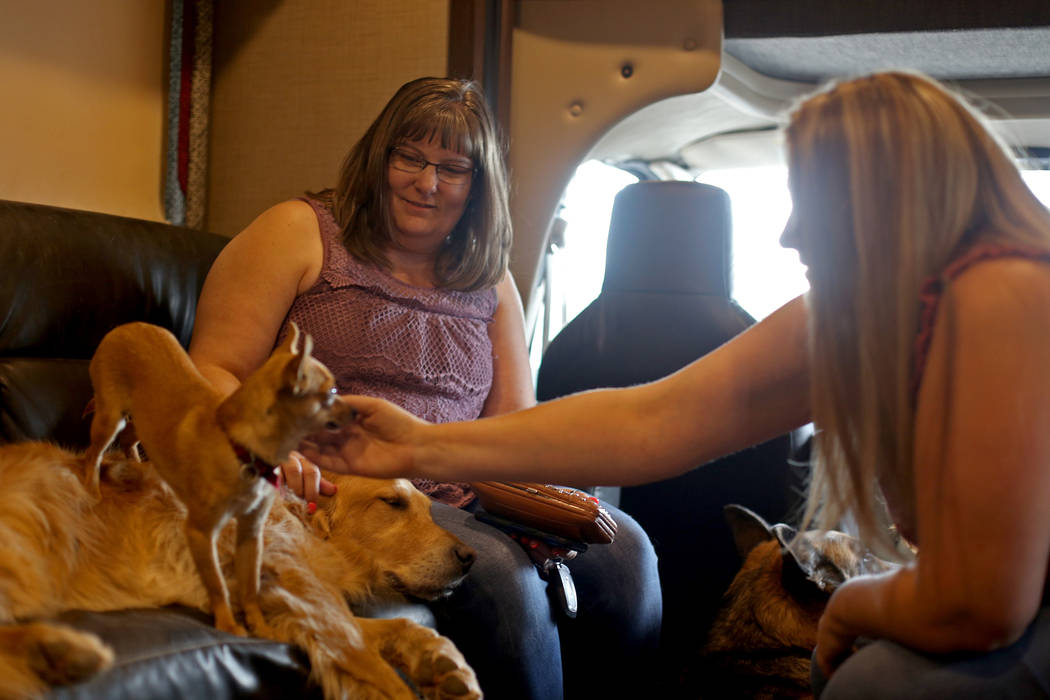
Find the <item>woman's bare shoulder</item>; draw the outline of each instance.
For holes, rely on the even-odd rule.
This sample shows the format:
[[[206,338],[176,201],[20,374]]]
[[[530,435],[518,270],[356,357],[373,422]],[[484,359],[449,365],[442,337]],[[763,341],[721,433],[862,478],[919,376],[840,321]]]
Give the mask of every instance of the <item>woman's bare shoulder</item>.
[[[1015,342],[1032,342],[1050,347],[1050,263],[1019,257],[1008,257],[982,262],[965,271],[951,282],[951,294],[954,301],[953,306],[958,319],[973,331],[1002,339],[1008,336]]]
[[[1007,257],[981,262],[963,272],[952,282],[951,289],[960,310],[972,314],[997,314],[1007,318],[1018,318],[1028,315],[1035,316],[1031,320],[1050,324],[1050,263],[1021,257]]]
[[[305,201],[298,199],[282,201],[261,212],[242,233],[249,233],[280,236],[299,231],[318,230],[317,218],[311,205]]]

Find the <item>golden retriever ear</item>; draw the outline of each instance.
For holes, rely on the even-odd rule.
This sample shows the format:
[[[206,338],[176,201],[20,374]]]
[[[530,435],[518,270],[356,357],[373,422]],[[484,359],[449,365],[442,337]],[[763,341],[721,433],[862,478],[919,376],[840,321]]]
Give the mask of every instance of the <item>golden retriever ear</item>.
[[[331,522],[329,514],[324,508],[319,508],[309,519],[308,524],[314,532],[316,536],[323,540],[328,540],[331,536]]]

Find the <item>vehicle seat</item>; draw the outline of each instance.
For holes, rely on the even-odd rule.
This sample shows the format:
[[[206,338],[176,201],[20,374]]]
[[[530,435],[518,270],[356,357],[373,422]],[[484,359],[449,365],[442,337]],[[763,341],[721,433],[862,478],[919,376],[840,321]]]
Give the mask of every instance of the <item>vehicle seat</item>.
[[[644,181],[625,187],[615,198],[610,224],[605,275],[601,294],[553,339],[543,356],[537,380],[537,395],[541,401],[592,388],[628,386],[664,377],[714,349],[752,325],[755,320],[731,299],[731,214],[728,194],[719,188],[693,182]],[[619,507],[638,520],[652,538],[658,557],[664,597],[664,656],[672,665],[698,645],[740,563],[721,508],[727,503],[743,504],[771,522],[789,522],[799,501],[800,471],[788,463],[794,440],[786,435],[665,481],[621,489]]]

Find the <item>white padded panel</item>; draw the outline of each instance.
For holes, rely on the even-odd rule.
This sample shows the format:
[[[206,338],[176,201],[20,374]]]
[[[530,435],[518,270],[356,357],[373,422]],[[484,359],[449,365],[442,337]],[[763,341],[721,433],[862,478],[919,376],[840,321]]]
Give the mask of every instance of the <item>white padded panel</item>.
[[[663,0],[654,3],[631,0],[531,0],[518,4],[518,18],[513,31],[509,160],[512,180],[511,208],[515,229],[515,244],[511,266],[527,308],[532,305],[531,294],[556,207],[577,165],[614,124],[647,105],[672,96],[701,92],[713,83],[719,72],[722,35],[722,6],[720,0]],[[630,78],[621,74],[624,63],[633,66]]]

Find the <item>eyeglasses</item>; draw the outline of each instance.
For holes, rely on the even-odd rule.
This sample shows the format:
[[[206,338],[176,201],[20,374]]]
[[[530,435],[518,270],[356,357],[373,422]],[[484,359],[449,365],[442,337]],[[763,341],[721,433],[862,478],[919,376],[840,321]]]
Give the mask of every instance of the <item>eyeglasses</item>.
[[[463,185],[469,182],[476,168],[454,163],[436,163],[428,161],[417,154],[394,146],[390,151],[389,163],[394,169],[408,173],[421,173],[430,165],[434,165],[437,177],[440,181],[450,185]]]

